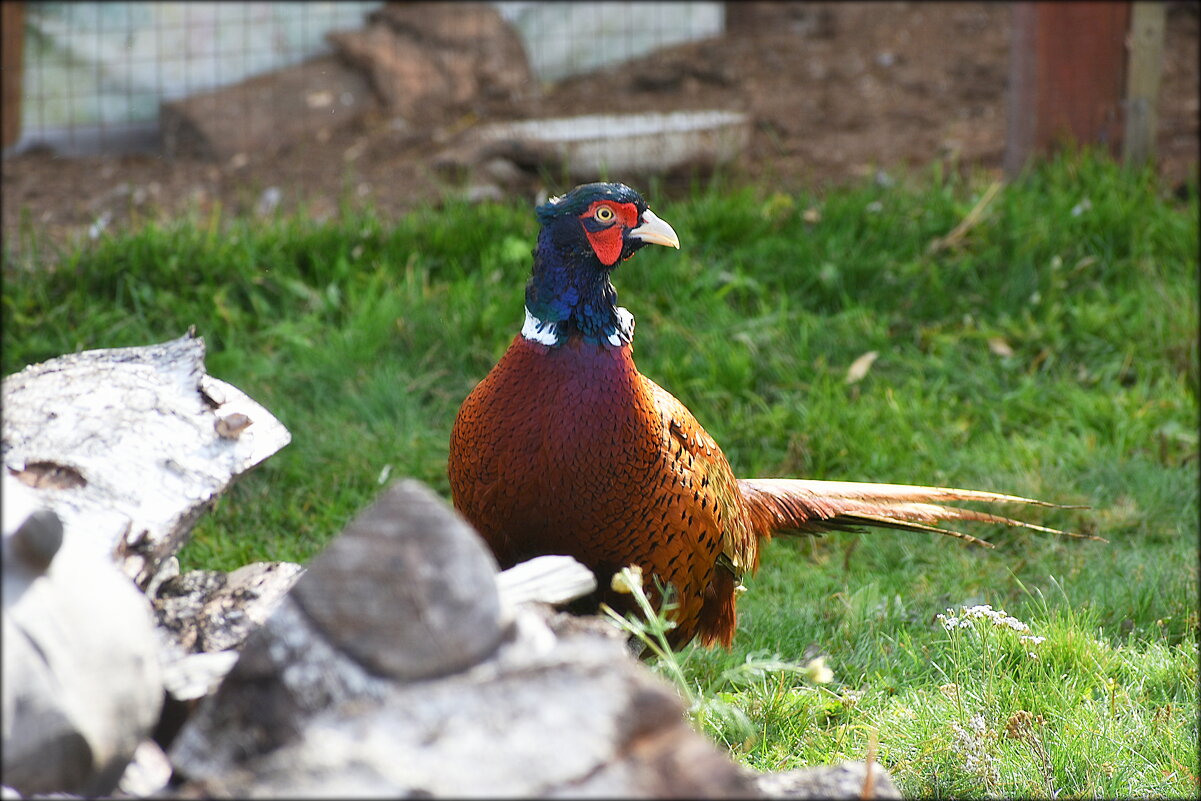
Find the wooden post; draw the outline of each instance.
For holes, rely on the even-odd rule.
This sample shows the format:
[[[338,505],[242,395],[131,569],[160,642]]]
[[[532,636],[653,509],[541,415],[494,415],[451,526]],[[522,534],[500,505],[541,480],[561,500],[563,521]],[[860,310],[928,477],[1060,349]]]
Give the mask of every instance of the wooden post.
[[[1005,170],[1010,177],[1020,171],[1030,156],[1046,152],[1063,139],[1107,145],[1115,156],[1119,154],[1123,130],[1122,102],[1126,73],[1126,38],[1130,17],[1130,2],[1020,2],[1014,3]]]
[[[1165,8],[1163,2],[1134,2],[1130,26],[1130,48],[1127,74],[1123,162],[1132,166],[1143,163],[1154,157],[1158,125],[1157,102],[1162,68],[1165,22]]]
[[[0,147],[7,149],[16,143],[20,136],[22,101],[24,18],[24,2],[3,2],[0,6],[0,36],[2,40],[2,83],[0,87],[0,116],[2,120],[2,131],[0,135]]]

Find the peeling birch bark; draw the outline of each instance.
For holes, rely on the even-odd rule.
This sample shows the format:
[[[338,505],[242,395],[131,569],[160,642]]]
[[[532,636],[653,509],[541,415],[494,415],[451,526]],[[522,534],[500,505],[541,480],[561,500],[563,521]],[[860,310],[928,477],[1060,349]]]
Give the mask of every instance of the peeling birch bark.
[[[237,477],[289,443],[290,433],[272,414],[234,386],[205,374],[203,340],[191,330],[180,338],[151,346],[87,351],[33,365],[3,379],[3,461],[8,472],[38,491],[42,504],[58,514],[68,532],[78,527],[91,545],[111,555],[124,572],[145,588],[161,564],[185,543],[195,521]]]

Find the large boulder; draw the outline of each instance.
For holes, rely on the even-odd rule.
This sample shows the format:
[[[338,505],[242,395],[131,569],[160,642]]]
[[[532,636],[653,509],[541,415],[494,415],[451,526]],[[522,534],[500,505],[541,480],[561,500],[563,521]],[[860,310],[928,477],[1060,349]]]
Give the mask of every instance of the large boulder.
[[[329,33],[327,37],[343,59],[366,73],[387,110],[412,123],[423,125],[480,108],[482,103],[519,101],[538,91],[519,35],[489,3],[390,2],[369,16],[369,23],[365,29]]]

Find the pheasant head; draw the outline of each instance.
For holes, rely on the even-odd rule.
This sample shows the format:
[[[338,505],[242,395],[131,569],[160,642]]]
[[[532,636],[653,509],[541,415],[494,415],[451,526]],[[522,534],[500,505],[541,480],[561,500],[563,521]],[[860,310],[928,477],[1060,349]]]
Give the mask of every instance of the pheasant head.
[[[638,192],[620,183],[593,183],[580,186],[565,195],[550,199],[536,209],[541,228],[534,253],[533,273],[526,287],[526,323],[522,330],[525,338],[554,347],[576,334],[589,342],[619,346],[630,340],[633,324],[629,312],[617,306],[617,294],[609,278],[612,271],[647,243],[679,247],[679,240],[673,228],[654,214]]]

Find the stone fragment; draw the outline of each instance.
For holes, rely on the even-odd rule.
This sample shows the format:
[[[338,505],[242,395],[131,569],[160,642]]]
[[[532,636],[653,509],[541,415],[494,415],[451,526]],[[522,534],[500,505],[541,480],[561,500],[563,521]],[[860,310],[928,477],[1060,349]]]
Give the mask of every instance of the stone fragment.
[[[310,575],[296,585],[291,598],[333,645],[374,674],[400,680],[413,680],[460,671],[494,652],[502,635],[494,558],[474,531],[421,483],[409,480],[396,483],[351,523],[347,530],[310,564]]]
[[[269,796],[445,796],[752,797],[753,786],[728,757],[689,726],[677,693],[628,656],[621,640],[583,630],[559,639],[546,624],[547,608],[526,604],[517,608],[511,635],[493,657],[467,670],[429,680],[388,683],[379,693],[326,706],[300,723],[285,743],[224,764],[198,763],[188,754],[173,750],[177,767],[188,779],[180,793],[232,797],[250,794]],[[225,746],[234,729],[227,724],[208,732],[207,741]],[[239,696],[239,704],[261,706],[269,704],[269,693]],[[260,688],[271,680],[260,676]]]

